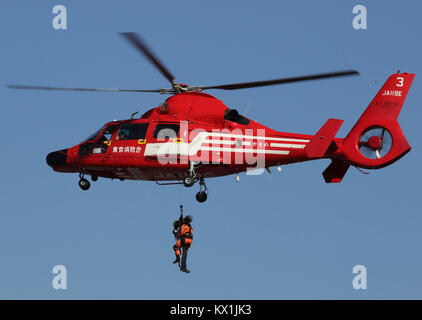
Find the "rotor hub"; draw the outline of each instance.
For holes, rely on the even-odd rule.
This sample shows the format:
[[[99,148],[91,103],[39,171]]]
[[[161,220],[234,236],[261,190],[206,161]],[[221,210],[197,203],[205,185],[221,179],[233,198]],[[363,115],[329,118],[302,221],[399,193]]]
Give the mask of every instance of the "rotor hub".
[[[382,145],[382,141],[380,137],[377,136],[373,136],[369,138],[368,143],[369,147],[374,150],[376,150],[380,149]]]

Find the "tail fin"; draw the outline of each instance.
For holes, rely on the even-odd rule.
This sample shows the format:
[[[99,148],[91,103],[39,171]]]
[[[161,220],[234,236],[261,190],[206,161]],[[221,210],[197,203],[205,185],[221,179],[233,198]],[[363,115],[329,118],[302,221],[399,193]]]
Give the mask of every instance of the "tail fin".
[[[398,160],[411,149],[397,121],[400,112],[415,75],[416,74],[398,73],[390,76],[382,88],[375,97],[352,129],[343,142],[342,152],[345,157],[344,161],[350,164],[365,168],[374,169],[384,167]]]
[[[415,75],[406,73],[402,74],[398,73],[389,77],[385,84],[362,115],[359,121],[366,118],[377,117],[389,117],[395,120],[397,120]]]

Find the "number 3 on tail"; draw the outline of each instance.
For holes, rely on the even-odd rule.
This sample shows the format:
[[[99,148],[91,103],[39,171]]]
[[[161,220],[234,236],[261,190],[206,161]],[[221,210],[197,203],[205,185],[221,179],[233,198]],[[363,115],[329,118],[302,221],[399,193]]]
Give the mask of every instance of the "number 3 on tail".
[[[404,82],[404,78],[402,77],[397,77],[398,83],[395,85],[398,87],[403,87]]]

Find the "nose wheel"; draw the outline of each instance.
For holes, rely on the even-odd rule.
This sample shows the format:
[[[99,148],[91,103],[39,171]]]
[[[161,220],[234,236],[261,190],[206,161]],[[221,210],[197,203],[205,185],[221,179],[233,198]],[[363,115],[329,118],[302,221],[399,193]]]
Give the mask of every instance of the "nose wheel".
[[[78,184],[81,189],[85,191],[89,189],[90,187],[90,182],[86,179],[85,179],[83,174],[81,174],[83,173],[79,174],[80,179]]]
[[[203,178],[200,178],[199,185],[200,183],[200,190],[196,195],[196,200],[201,203],[205,202],[207,199],[207,195],[208,191],[207,187]]]

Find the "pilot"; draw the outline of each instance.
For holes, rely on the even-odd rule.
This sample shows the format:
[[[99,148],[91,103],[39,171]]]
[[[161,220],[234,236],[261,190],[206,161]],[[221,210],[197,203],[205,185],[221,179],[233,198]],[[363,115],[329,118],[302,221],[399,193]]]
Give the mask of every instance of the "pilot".
[[[189,214],[182,221],[182,215],[178,221],[180,226],[174,233],[176,237],[177,241],[174,247],[175,252],[176,256],[176,260],[174,263],[179,262],[180,270],[183,272],[190,273],[190,270],[188,270],[186,264],[188,251],[191,246],[193,239],[193,230],[191,226],[192,218]],[[176,253],[179,252],[179,255]],[[181,254],[181,259],[180,257]]]
[[[118,136],[117,134],[116,140],[125,140],[127,137],[126,133],[123,131],[119,131]]]

